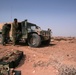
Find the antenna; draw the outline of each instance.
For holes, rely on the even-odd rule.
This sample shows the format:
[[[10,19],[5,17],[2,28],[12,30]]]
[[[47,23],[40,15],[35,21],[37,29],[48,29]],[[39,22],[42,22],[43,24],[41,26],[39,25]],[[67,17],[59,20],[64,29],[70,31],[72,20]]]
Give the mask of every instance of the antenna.
[[[11,1],[11,24],[12,22],[12,0]]]

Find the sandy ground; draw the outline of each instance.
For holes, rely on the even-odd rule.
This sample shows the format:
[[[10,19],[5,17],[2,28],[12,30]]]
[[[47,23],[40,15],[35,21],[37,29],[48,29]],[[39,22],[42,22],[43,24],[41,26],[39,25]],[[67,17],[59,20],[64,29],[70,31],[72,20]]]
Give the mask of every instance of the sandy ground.
[[[24,56],[20,63],[18,67],[14,68],[17,70],[20,70],[22,74],[23,75],[61,75],[62,69],[66,67],[70,67],[71,70],[72,66],[76,73],[76,68],[75,70],[76,66],[76,38],[71,38],[73,39],[65,39],[67,40],[62,39],[64,40],[60,39],[62,40],[56,39],[57,40],[53,39],[49,46],[42,45],[40,48],[33,48],[26,45],[22,45],[22,44],[14,46],[13,46],[10,44],[8,44],[5,46],[0,45],[0,49],[4,49],[13,50],[11,49],[16,50],[20,50],[24,52]]]

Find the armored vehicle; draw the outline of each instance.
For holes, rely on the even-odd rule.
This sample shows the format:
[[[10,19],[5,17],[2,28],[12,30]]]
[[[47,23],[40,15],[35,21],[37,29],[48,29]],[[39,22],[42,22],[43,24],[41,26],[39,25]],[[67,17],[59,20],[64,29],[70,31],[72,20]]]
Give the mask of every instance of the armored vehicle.
[[[41,30],[41,28],[35,24],[31,23],[26,20],[25,20],[21,22],[18,22],[19,27],[18,28],[19,32],[18,30],[17,41],[17,42],[24,41],[22,42],[27,42],[29,46],[34,47],[39,47],[40,45],[46,43],[44,44],[49,44],[50,43],[51,35],[51,31],[49,28],[46,32],[46,30]],[[10,37],[12,41],[12,32],[10,32]],[[12,29],[12,25],[10,24],[11,25],[11,29]]]

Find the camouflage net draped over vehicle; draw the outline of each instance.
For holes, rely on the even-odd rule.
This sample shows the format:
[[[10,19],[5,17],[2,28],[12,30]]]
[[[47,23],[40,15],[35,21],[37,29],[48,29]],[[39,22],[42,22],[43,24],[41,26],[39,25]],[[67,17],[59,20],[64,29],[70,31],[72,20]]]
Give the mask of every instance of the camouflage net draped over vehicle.
[[[0,61],[1,63],[4,62],[8,63],[10,68],[14,68],[18,66],[19,63],[23,56],[23,52],[18,50],[0,50]]]

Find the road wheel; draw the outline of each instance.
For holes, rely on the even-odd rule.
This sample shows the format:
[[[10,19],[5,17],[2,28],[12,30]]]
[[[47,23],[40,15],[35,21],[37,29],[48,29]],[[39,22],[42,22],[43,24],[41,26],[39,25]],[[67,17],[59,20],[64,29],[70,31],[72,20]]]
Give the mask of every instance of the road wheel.
[[[34,33],[32,34],[30,34],[28,40],[28,45],[32,47],[39,47],[41,43],[41,39],[40,36]]]

